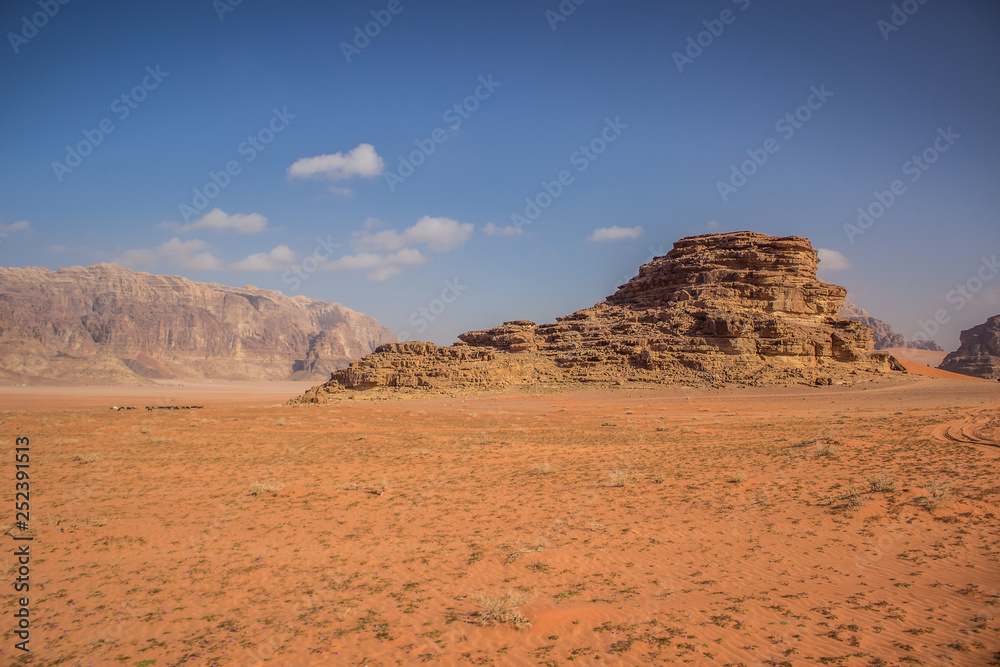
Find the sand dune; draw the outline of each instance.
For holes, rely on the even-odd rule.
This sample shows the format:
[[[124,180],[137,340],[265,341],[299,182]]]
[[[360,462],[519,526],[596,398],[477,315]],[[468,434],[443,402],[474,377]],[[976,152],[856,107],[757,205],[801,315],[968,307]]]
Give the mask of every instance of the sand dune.
[[[980,382],[986,382],[983,379],[956,373],[932,367],[909,360],[905,358],[896,357],[900,364],[905,368],[907,372],[916,375],[943,379],[975,381]]]
[[[948,353],[947,351],[941,351],[923,350],[910,348],[896,347],[894,348],[888,348],[882,351],[888,352],[898,359],[903,359],[935,368],[940,364]]]

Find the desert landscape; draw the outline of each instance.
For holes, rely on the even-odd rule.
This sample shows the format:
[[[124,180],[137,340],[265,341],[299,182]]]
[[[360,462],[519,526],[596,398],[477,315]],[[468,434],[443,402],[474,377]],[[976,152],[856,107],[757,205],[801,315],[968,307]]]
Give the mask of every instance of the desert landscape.
[[[9,664],[90,665],[722,664],[989,665],[1000,650],[997,529],[998,383],[907,376],[853,387],[676,388],[514,392],[482,396],[340,401],[326,406],[214,406],[207,391],[178,395],[179,402],[205,402],[201,410],[145,412],[56,406],[40,395],[34,408],[0,413],[5,433],[30,435],[33,450],[34,650],[28,658],[14,654],[12,631],[5,628],[0,653]]]
[[[971,377],[874,350],[873,329],[840,316],[845,290],[816,279],[817,254],[806,239],[739,232],[682,239],[604,301],[545,326],[523,321],[464,335],[449,349],[425,343],[386,343],[321,384],[197,380],[83,388],[53,384],[4,387],[0,427],[31,442],[31,525],[4,524],[4,534],[31,543],[33,652],[16,654],[17,631],[7,629],[0,651],[12,664],[141,665],[675,664],[786,665],[988,664],[1000,660],[1000,554],[996,515],[1000,445],[1000,387],[994,378]],[[982,353],[983,330],[962,336]],[[8,599],[8,616],[25,605]]]
[[[1,2],[0,245],[0,667],[308,667],[717,665],[721,667],[1000,667],[1000,166],[1000,2],[901,0],[657,2],[402,0],[323,2],[5,0]]]

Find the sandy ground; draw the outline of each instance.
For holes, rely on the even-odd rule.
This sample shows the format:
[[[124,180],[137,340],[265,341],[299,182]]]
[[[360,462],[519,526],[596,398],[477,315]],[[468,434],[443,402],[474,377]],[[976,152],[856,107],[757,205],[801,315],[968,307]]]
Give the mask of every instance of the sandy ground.
[[[5,509],[0,663],[43,665],[406,665],[419,664],[565,665],[711,664],[724,665],[983,665],[1000,652],[1000,536],[997,529],[1000,384],[911,377],[898,382],[845,387],[732,390],[635,389],[385,401],[345,401],[329,406],[270,407],[270,393],[246,395],[244,405],[210,404],[213,394],[176,396],[179,403],[204,403],[199,411],[117,411],[46,394],[0,413],[0,439],[9,453],[18,434],[31,437],[30,655],[14,649],[15,555],[13,455],[0,480]]]
[[[907,373],[920,376],[962,381],[983,382],[989,382],[984,379],[952,372],[918,363],[902,358],[896,358],[905,369]]]
[[[224,406],[241,407],[282,404],[293,396],[301,393],[320,382],[243,382],[233,381],[177,380],[166,383],[139,385],[42,386],[0,385],[0,410],[49,410],[59,408],[109,408],[113,406],[144,408],[148,406]]]

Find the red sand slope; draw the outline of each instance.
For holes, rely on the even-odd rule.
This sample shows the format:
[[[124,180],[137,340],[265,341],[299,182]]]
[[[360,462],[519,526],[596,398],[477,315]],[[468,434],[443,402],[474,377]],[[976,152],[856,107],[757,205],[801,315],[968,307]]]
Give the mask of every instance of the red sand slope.
[[[896,359],[905,369],[909,373],[929,377],[947,379],[951,379],[975,381],[986,382],[984,379],[934,368],[905,359],[897,356]]]

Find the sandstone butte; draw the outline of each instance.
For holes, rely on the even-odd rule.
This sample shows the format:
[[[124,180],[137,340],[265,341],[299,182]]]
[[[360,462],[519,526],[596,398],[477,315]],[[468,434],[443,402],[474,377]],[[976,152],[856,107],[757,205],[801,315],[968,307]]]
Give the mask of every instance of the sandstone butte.
[[[320,380],[396,337],[372,318],[339,305],[247,286],[239,288],[193,282],[180,277],[143,274],[111,264],[98,264],[88,268],[74,267],[53,271],[41,268],[0,268],[0,378],[16,382],[70,381],[141,382],[165,378],[251,380]]]
[[[986,379],[1000,380],[1000,314],[989,318],[986,322],[964,331],[960,335],[960,345],[958,350],[947,355],[938,367],[945,370]]]
[[[873,352],[873,331],[862,324],[837,316],[847,290],[817,280],[818,254],[805,237],[777,237],[745,231],[689,237],[675,242],[671,251],[642,266],[637,275],[600,303],[543,325],[515,320],[485,331],[472,331],[459,336],[460,341],[448,347],[422,342],[393,343],[379,347],[373,353],[332,374],[330,380],[293,399],[292,403],[320,403],[347,396],[356,390],[378,393],[458,392],[583,383],[614,385],[630,382],[708,386],[785,384],[853,384],[886,375],[893,367],[900,369],[888,353]]]

